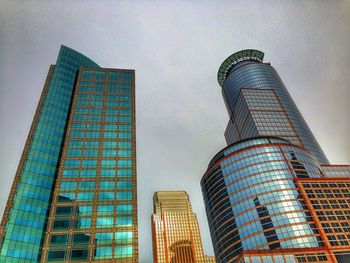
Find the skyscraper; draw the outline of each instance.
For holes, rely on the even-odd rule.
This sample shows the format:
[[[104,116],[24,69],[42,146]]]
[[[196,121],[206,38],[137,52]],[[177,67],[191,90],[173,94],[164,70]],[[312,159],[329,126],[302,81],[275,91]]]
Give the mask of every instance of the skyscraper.
[[[97,64],[72,49],[62,46],[56,64],[51,66],[47,78],[16,174],[1,224],[1,249],[0,262],[72,262],[96,262],[100,261],[117,262],[138,262],[137,205],[136,180],[135,95],[135,76],[133,70],[99,68]]]
[[[325,164],[329,163],[326,157],[298,109],[283,83],[276,70],[268,63],[263,63],[264,52],[256,50],[244,50],[233,54],[225,60],[219,68],[218,77],[218,81],[222,88],[222,92],[226,106],[230,119],[225,133],[225,137],[228,145],[243,139],[264,135],[281,137],[312,152],[321,164]]]
[[[218,79],[230,118],[225,134],[228,146],[219,152],[211,161],[201,181],[202,189],[216,260],[222,262],[350,262],[350,193],[348,189],[350,181],[350,165],[330,165],[326,157],[297,108],[274,68],[268,63],[263,63],[263,52],[256,50],[244,50],[235,53],[224,61],[218,72]]]
[[[180,191],[161,191],[155,193],[153,198],[154,208],[154,213],[152,216],[152,233],[153,243],[154,263],[206,263],[215,262],[215,258],[204,255],[197,218],[195,213],[193,213],[189,198],[186,192]]]

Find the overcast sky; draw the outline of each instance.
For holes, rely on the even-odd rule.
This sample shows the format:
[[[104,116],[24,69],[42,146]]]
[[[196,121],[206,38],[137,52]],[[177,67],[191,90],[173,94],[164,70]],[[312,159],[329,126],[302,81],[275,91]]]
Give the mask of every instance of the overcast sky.
[[[140,262],[152,262],[150,218],[152,211],[152,196],[154,191],[169,189],[187,191],[199,219],[204,247],[207,254],[213,254],[199,182],[211,158],[225,146],[224,133],[228,118],[216,76],[218,68],[225,58],[241,49],[254,48],[265,52],[265,61],[270,62],[277,70],[314,134],[331,162],[343,164],[350,163],[350,1],[139,1],[6,1],[0,0],[0,195],[2,215],[9,192],[50,64],[55,64],[61,43],[84,54],[103,67],[136,69],[137,144]]]

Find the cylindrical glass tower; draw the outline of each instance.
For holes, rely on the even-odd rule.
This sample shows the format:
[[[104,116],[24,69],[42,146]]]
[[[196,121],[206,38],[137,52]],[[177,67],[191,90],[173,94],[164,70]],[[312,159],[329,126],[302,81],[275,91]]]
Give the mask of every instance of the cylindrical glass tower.
[[[226,59],[222,64],[218,73],[218,81],[222,88],[222,92],[230,118],[229,124],[225,134],[226,139],[228,144],[252,137],[259,136],[271,135],[287,139],[294,144],[299,145],[312,152],[321,164],[329,164],[328,160],[301,114],[283,83],[276,70],[268,63],[263,63],[264,52],[256,50],[244,50],[235,53]]]

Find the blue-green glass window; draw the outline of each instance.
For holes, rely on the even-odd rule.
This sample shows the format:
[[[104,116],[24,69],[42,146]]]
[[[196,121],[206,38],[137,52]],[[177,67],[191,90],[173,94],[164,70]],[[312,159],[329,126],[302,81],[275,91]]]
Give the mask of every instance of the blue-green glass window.
[[[69,147],[82,147],[83,143],[83,141],[77,140],[70,140],[68,144]]]
[[[86,99],[87,100],[91,98],[93,96],[90,94],[84,94],[80,93],[78,98],[81,100],[82,99]]]
[[[131,102],[123,101],[121,102],[120,103],[120,107],[131,107]]]
[[[72,210],[72,206],[57,206],[56,209],[55,216],[69,216],[71,214]]]
[[[86,142],[85,140],[85,147],[90,148],[97,148],[99,144],[99,141],[91,141],[87,140]]]
[[[122,132],[118,134],[118,137],[121,139],[128,139],[132,138],[132,133],[126,132]]]
[[[132,167],[132,161],[130,160],[118,160],[118,167]]]
[[[121,190],[130,189],[132,188],[132,181],[118,181],[117,184],[117,189]]]
[[[121,93],[125,95],[129,95],[133,92],[129,89],[124,89],[129,86],[124,86],[125,88],[121,90]]]
[[[93,77],[93,71],[91,70],[83,70],[82,73],[82,77],[80,77],[84,80],[91,80]],[[85,83],[84,81],[83,83]]]
[[[119,125],[119,130],[126,131],[131,131],[132,130],[132,126],[131,125],[123,124],[124,125]]]
[[[78,260],[76,261],[86,260],[88,256],[88,250],[87,248],[85,249],[73,249],[71,253],[71,260],[73,261]]]
[[[117,116],[112,116],[106,115],[105,117],[105,121],[108,122],[117,122],[118,120]]]
[[[117,151],[115,150],[103,150],[102,152],[102,156],[105,157],[116,157],[117,155]]]
[[[66,153],[67,156],[70,157],[77,157],[81,156],[82,152],[81,149],[68,149]]]
[[[103,147],[108,148],[116,148],[117,144],[117,142],[113,141],[107,141],[103,142]]]
[[[132,118],[127,116],[120,116],[119,119],[120,122],[124,122],[128,123],[132,122]]]
[[[96,249],[96,253],[94,257],[94,258],[99,259],[111,259],[112,257],[112,247],[97,247]]]
[[[94,200],[94,193],[92,192],[86,192],[82,193],[78,193],[78,196],[77,197],[78,201],[90,201],[90,202]]]
[[[102,101],[92,101],[89,103],[93,106],[98,106],[96,107],[101,106],[102,106]]]
[[[84,156],[87,157],[97,157],[98,155],[98,150],[87,149],[85,150],[84,151]]]
[[[118,128],[119,127],[115,124],[107,124],[104,126],[105,130],[117,130]]]
[[[107,115],[117,115],[119,113],[118,109],[115,109],[107,108],[105,112]]]
[[[116,101],[107,101],[106,104],[107,107],[118,107],[118,102]]]
[[[81,106],[88,106],[89,105],[89,101],[79,100],[77,100],[76,103],[76,105]]]
[[[65,256],[66,251],[64,250],[50,250],[48,254],[48,260],[49,262],[54,261],[62,261],[64,260],[66,255]]]
[[[116,195],[117,200],[132,200],[132,192],[117,192]]]
[[[125,216],[123,217],[117,217],[116,220],[116,226],[119,227],[127,227],[132,226],[132,217],[130,216]]]
[[[102,71],[96,70],[95,73],[95,79],[98,80],[104,80],[106,77],[106,71]]]
[[[121,243],[123,244],[132,242],[132,232],[117,232],[116,234],[115,232],[116,238],[116,243]]]
[[[107,100],[111,101],[114,100],[119,100],[120,98],[120,96],[114,95],[109,95],[107,98]]]
[[[120,112],[121,115],[131,115],[132,113],[132,111],[131,110],[121,109]]]
[[[121,101],[131,101],[131,99],[132,101],[131,96],[118,96]]]
[[[116,247],[115,248],[115,257],[118,258],[131,257],[132,255],[132,246],[118,246]]]
[[[62,172],[63,178],[76,178],[78,176],[79,170],[63,170],[63,174]]]
[[[108,167],[116,167],[116,160],[102,160],[101,163],[103,168]],[[118,162],[119,164],[119,161]]]
[[[92,122],[102,121],[101,120],[101,116],[97,115],[92,115],[88,116],[88,117],[87,121]],[[94,136],[93,138],[95,138]]]
[[[84,137],[84,133],[82,132],[76,131],[72,131],[70,135],[71,138],[80,138]],[[87,115],[77,115],[73,116],[73,121],[86,121],[88,117]]]
[[[86,132],[86,138],[99,138],[100,134],[99,132]]]
[[[114,206],[112,205],[98,205],[98,215],[113,215],[114,213]]]
[[[132,205],[116,205],[116,212],[119,214],[128,214],[132,212]]]
[[[86,81],[80,81],[80,86],[89,86],[93,85],[93,83]]]
[[[82,189],[83,191],[88,190],[94,190],[95,186],[95,182],[89,181],[81,181],[79,186],[81,191]]]
[[[61,181],[60,188],[62,191],[73,190],[77,188],[77,183],[75,182],[62,182]]]
[[[110,177],[112,178],[116,176],[116,170],[110,169],[102,169],[101,172],[101,177]]]
[[[95,238],[97,245],[101,245],[112,244],[114,239],[114,234],[110,232],[99,232],[95,234]]]
[[[107,228],[112,227],[114,226],[114,222],[113,217],[98,217],[96,220],[96,227],[99,228]]]
[[[89,96],[87,98],[93,101],[102,101],[103,99],[103,95],[98,93],[92,93],[94,94],[89,94]]]
[[[130,150],[118,150],[118,157],[131,157],[132,155],[132,151]]]
[[[75,233],[77,234],[73,234],[73,245],[86,244],[88,244],[90,239],[90,236],[86,234],[80,233]]]
[[[77,209],[77,214],[81,216],[91,216],[92,214],[93,208],[92,206],[80,205],[79,205]]]
[[[117,132],[104,132],[104,138],[117,138]]]
[[[109,79],[111,81],[117,81],[118,79],[118,72],[114,72],[110,71],[109,74],[108,80]]]
[[[68,239],[67,235],[53,235],[51,238],[50,242],[50,246],[52,246],[63,245],[63,246],[67,244],[67,239]]]
[[[81,170],[81,177],[84,178],[92,177],[96,177],[96,170]]]
[[[84,131],[71,131],[70,133],[70,137],[73,138],[84,138]]]
[[[87,114],[88,112],[88,108],[77,108],[76,107],[75,112],[76,115],[81,114]],[[72,129],[83,129],[84,124],[80,124],[74,123],[72,125]]]
[[[113,201],[115,199],[114,192],[100,192],[98,195],[99,201]]]
[[[90,114],[102,114],[102,108],[90,108],[89,111]],[[87,124],[87,128],[89,128],[89,126],[94,126],[92,127],[90,128],[96,129],[100,129],[100,124],[95,124],[91,125]],[[102,94],[101,97],[102,99]]]
[[[97,165],[97,160],[83,160],[82,163],[82,167],[96,167]]]
[[[80,160],[65,160],[64,165],[66,167],[76,168],[80,166]]]
[[[130,169],[118,169],[117,174],[118,177],[131,177],[132,175],[132,170]]]
[[[120,142],[118,143],[118,147],[121,148],[131,149],[132,145],[132,142],[128,142],[124,141],[125,142]]]
[[[72,202],[75,200],[75,192],[67,192],[65,193],[60,193],[60,195],[58,197],[58,201],[59,203]]]
[[[76,229],[87,229],[91,228],[91,218],[80,218],[76,220]]]
[[[115,187],[115,182],[111,181],[101,181],[100,184],[100,190],[113,190]]]
[[[54,221],[53,225],[53,229],[56,230],[61,230],[68,229],[69,227],[69,219],[58,219]]]

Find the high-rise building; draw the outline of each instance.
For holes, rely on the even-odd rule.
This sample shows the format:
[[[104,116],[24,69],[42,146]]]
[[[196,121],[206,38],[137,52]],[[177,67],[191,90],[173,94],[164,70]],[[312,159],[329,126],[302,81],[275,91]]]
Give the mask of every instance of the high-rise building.
[[[225,137],[228,145],[243,139],[259,136],[275,136],[287,139],[292,143],[303,147],[312,152],[320,163],[325,164],[329,163],[326,157],[298,109],[275,69],[268,63],[263,63],[264,52],[256,50],[244,50],[233,54],[225,60],[219,68],[218,79],[230,119],[225,133]]]
[[[244,50],[234,54],[225,60],[218,71],[218,78],[229,114],[230,120],[225,135],[228,145],[212,159],[201,181],[202,190],[215,254],[216,262],[350,262],[350,165],[331,165],[312,134],[274,68],[268,63],[263,63],[263,52],[256,50]]]
[[[161,191],[155,193],[153,198],[154,208],[154,213],[152,216],[152,230],[154,263],[208,263],[215,262],[214,257],[204,255],[200,233],[199,226],[196,215],[193,211],[187,193],[182,191]]]
[[[101,68],[95,63],[81,54],[62,45],[56,64],[51,66],[44,87],[24,149],[1,223],[1,246],[0,262],[138,262],[137,202],[136,183],[135,92],[135,70]]]

